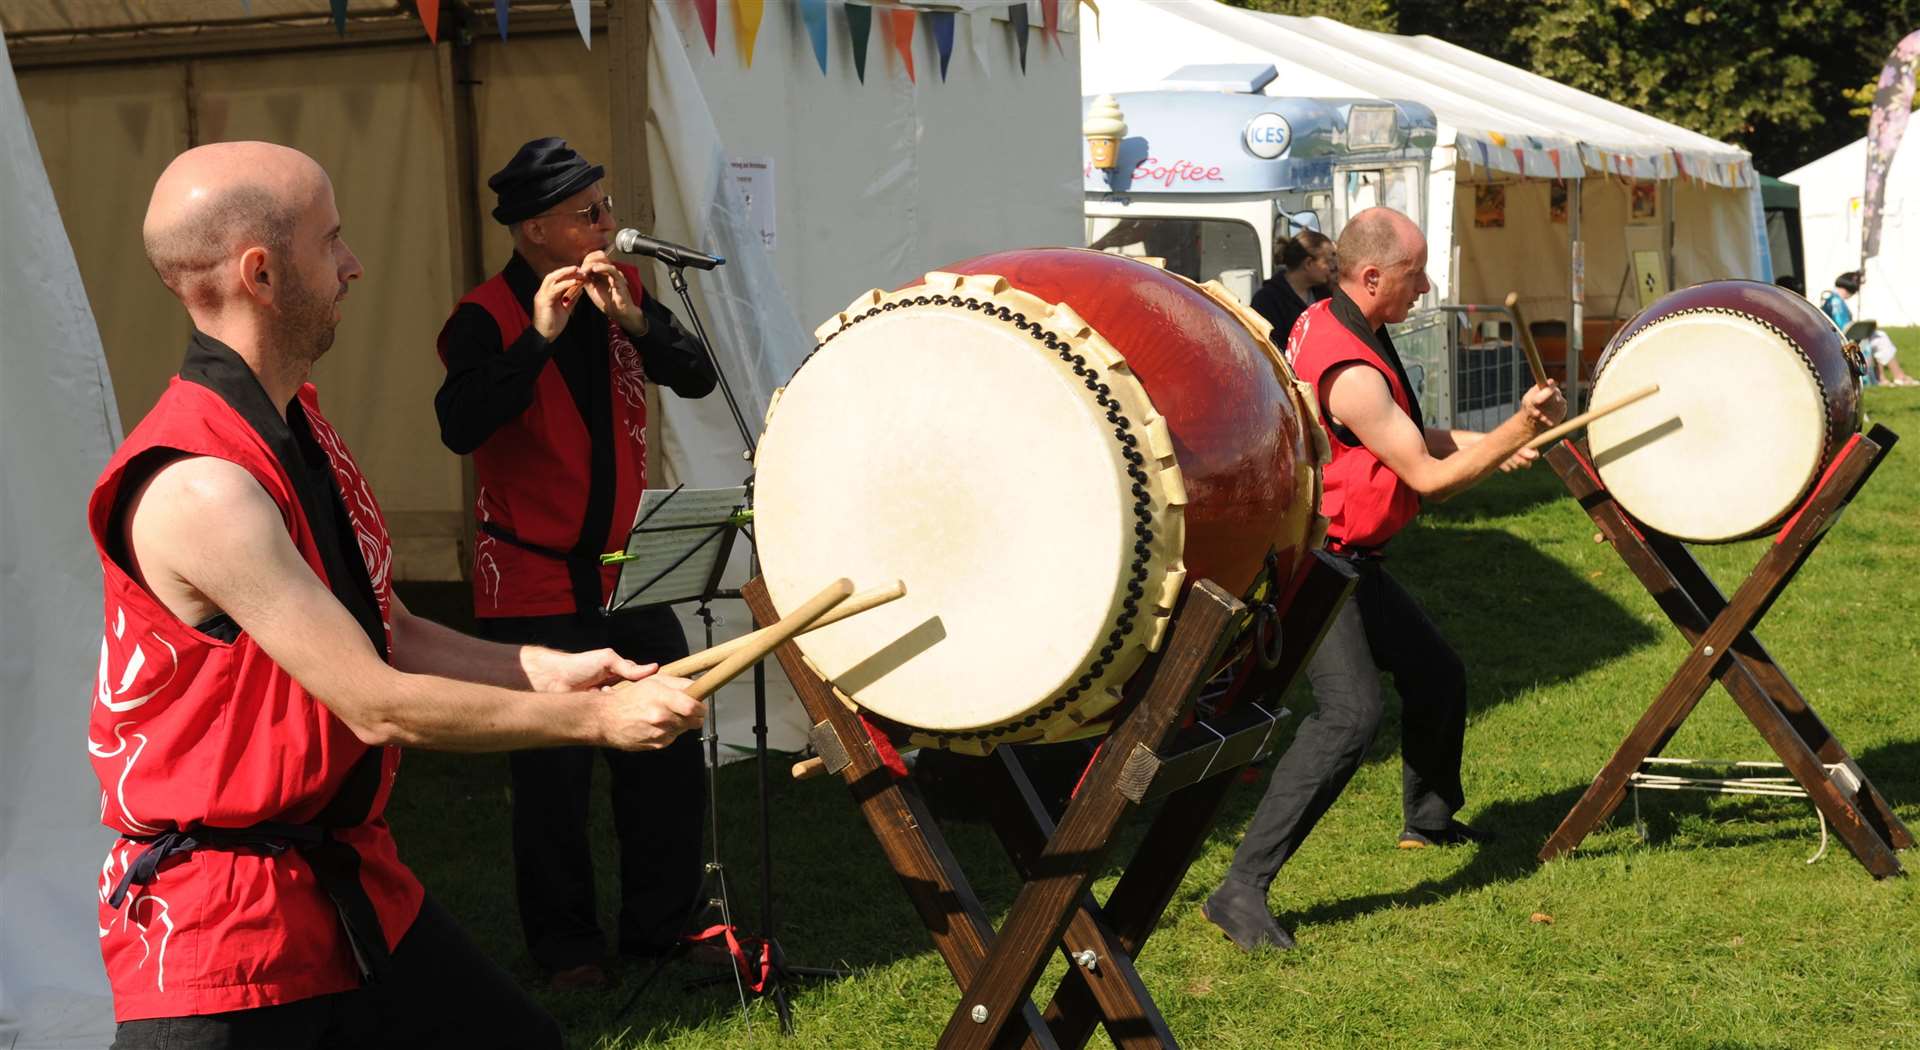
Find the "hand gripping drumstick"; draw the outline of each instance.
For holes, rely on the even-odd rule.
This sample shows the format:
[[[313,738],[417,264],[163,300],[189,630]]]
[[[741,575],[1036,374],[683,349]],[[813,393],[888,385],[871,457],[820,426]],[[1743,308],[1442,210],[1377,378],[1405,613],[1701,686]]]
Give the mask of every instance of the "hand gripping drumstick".
[[[775,625],[724,642],[663,666],[658,673],[678,677],[687,677],[718,666],[730,655],[776,629]],[[889,585],[854,595],[822,615],[800,633],[822,627],[895,600],[906,595],[904,582],[896,581]]]
[[[1527,449],[1538,450],[1602,417],[1610,414],[1658,392],[1659,384],[1649,384],[1606,404],[1595,407],[1539,434],[1525,445]]]
[[[1548,381],[1544,366],[1530,331],[1523,318],[1519,306],[1519,297],[1517,292],[1510,292],[1505,299],[1505,306],[1512,316],[1516,333],[1515,341],[1521,346],[1526,357],[1536,385],[1545,386]]]
[[[743,640],[747,642],[728,655],[716,666],[691,685],[685,692],[694,699],[704,700],[728,681],[793,636],[803,631],[852,594],[853,584],[842,577],[775,624]]]

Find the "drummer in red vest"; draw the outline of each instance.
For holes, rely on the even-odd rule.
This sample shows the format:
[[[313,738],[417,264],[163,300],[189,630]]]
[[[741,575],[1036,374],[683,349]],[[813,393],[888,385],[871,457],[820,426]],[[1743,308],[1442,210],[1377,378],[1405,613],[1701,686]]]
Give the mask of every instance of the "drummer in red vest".
[[[1296,851],[1363,761],[1383,715],[1379,671],[1391,673],[1402,704],[1403,822],[1401,849],[1488,841],[1492,835],[1453,818],[1465,802],[1460,775],[1466,708],[1466,680],[1462,662],[1418,603],[1385,569],[1383,548],[1418,513],[1423,499],[1446,500],[1497,470],[1524,467],[1538,457],[1524,445],[1565,415],[1565,399],[1551,381],[1524,394],[1520,411],[1489,433],[1424,428],[1413,386],[1384,326],[1403,320],[1430,285],[1425,274],[1428,246],[1416,223],[1390,208],[1371,208],[1353,216],[1338,237],[1339,282],[1331,297],[1310,306],[1291,329],[1287,351],[1296,374],[1316,388],[1333,453],[1324,475],[1323,513],[1330,519],[1328,550],[1355,568],[1359,584],[1307,667],[1317,705],[1280,761],[1222,884],[1203,905],[1203,913],[1242,948],[1293,947],[1293,938],[1267,908],[1268,890],[1281,867]]]
[[[681,679],[663,679],[606,649],[582,654],[481,642],[413,616],[391,588],[392,545],[368,483],[321,411],[308,373],[332,343],[341,300],[362,269],[345,242],[327,174],[304,153],[260,142],[198,147],[177,157],[158,179],[142,231],[149,260],[194,321],[182,370],[105,467],[87,511],[103,570],[105,627],[87,744],[101,788],[101,820],[118,834],[99,875],[99,939],[120,1025],[114,1047],[561,1047],[560,1029],[503,971],[486,959],[401,862],[384,815],[403,745],[465,751],[574,745],[659,749],[702,720]],[[631,689],[599,691],[619,679],[646,679]]]
[[[687,641],[671,608],[657,605],[611,615],[601,612],[618,574],[599,555],[624,549],[646,481],[647,383],[663,384],[683,398],[703,398],[717,383],[704,351],[644,289],[636,269],[606,256],[616,225],[603,167],[589,163],[558,137],[530,141],[488,182],[499,198],[492,216],[511,230],[515,250],[502,271],[464,296],[442,329],[437,347],[448,372],[434,402],[445,446],[472,457],[478,486],[472,596],[480,634],[493,640],[579,651],[610,647],[630,658],[666,662],[687,654]],[[515,753],[511,758],[513,856],[522,929],[530,954],[560,988],[603,984],[606,943],[598,922],[587,822],[594,749],[577,747]],[[691,737],[650,756],[606,750],[620,854],[621,904],[617,944],[623,955],[658,955],[673,948],[698,903],[701,879],[703,768],[698,739]]]

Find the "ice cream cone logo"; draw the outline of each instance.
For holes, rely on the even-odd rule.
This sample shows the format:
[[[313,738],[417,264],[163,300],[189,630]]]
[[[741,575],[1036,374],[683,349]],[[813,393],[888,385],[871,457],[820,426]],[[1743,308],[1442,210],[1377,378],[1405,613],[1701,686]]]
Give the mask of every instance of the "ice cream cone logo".
[[[1092,166],[1109,171],[1116,167],[1119,141],[1126,135],[1127,126],[1117,101],[1110,95],[1100,95],[1093,100],[1083,124],[1083,135],[1089,144]]]

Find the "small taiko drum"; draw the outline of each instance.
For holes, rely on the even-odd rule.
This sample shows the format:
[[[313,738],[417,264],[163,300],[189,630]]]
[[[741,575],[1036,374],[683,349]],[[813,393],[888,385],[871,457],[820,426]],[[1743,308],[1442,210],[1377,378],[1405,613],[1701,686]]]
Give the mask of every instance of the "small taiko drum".
[[[1750,281],[1718,281],[1672,293],[1639,314],[1614,337],[1598,364],[1592,399],[1597,405],[1651,383],[1660,391],[1589,425],[1588,438],[1593,461],[1604,484],[1623,508],[1651,529],[1683,540],[1706,543],[1737,541],[1777,527],[1801,504],[1860,423],[1859,352],[1824,314],[1800,295],[1773,285]]]
[[[1079,248],[1001,252],[959,263],[896,292],[870,291],[817,331],[820,344],[771,405],[756,457],[755,530],[763,577],[776,607],[790,610],[834,578],[906,582],[905,598],[796,639],[805,657],[854,707],[910,742],[977,754],[1004,743],[1091,736],[1146,656],[1161,645],[1184,585],[1204,578],[1239,596],[1276,576],[1281,586],[1325,532],[1316,505],[1326,446],[1315,406],[1267,337],[1269,326],[1216,284],[1204,287],[1140,262]]]

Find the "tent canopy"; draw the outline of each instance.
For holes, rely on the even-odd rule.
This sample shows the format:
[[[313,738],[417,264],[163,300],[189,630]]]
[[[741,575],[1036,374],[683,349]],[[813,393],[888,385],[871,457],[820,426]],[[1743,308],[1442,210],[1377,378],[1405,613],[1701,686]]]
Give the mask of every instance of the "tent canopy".
[[[1207,0],[1105,0],[1100,39],[1086,35],[1082,82],[1087,93],[1150,89],[1197,49],[1214,62],[1273,61],[1282,74],[1263,89],[1268,95],[1361,96],[1414,99],[1432,107],[1440,124],[1439,142],[1456,146],[1461,157],[1497,171],[1540,179],[1606,173],[1633,178],[1670,179],[1685,176],[1723,187],[1751,187],[1756,179],[1749,155],[1740,149],[1432,37],[1408,37],[1354,28],[1327,18],[1276,15],[1230,7]]]
[[[1866,166],[1866,139],[1862,138],[1783,176],[1800,188],[1800,217],[1806,263],[1806,285],[1811,294],[1830,286],[1838,274],[1861,268],[1863,202]],[[1905,235],[1909,209],[1920,207],[1920,149],[1910,131],[1907,143],[1895,153],[1886,177],[1880,253],[1867,262],[1864,282],[1855,306],[1855,315],[1893,326],[1920,324],[1920,241]]]

